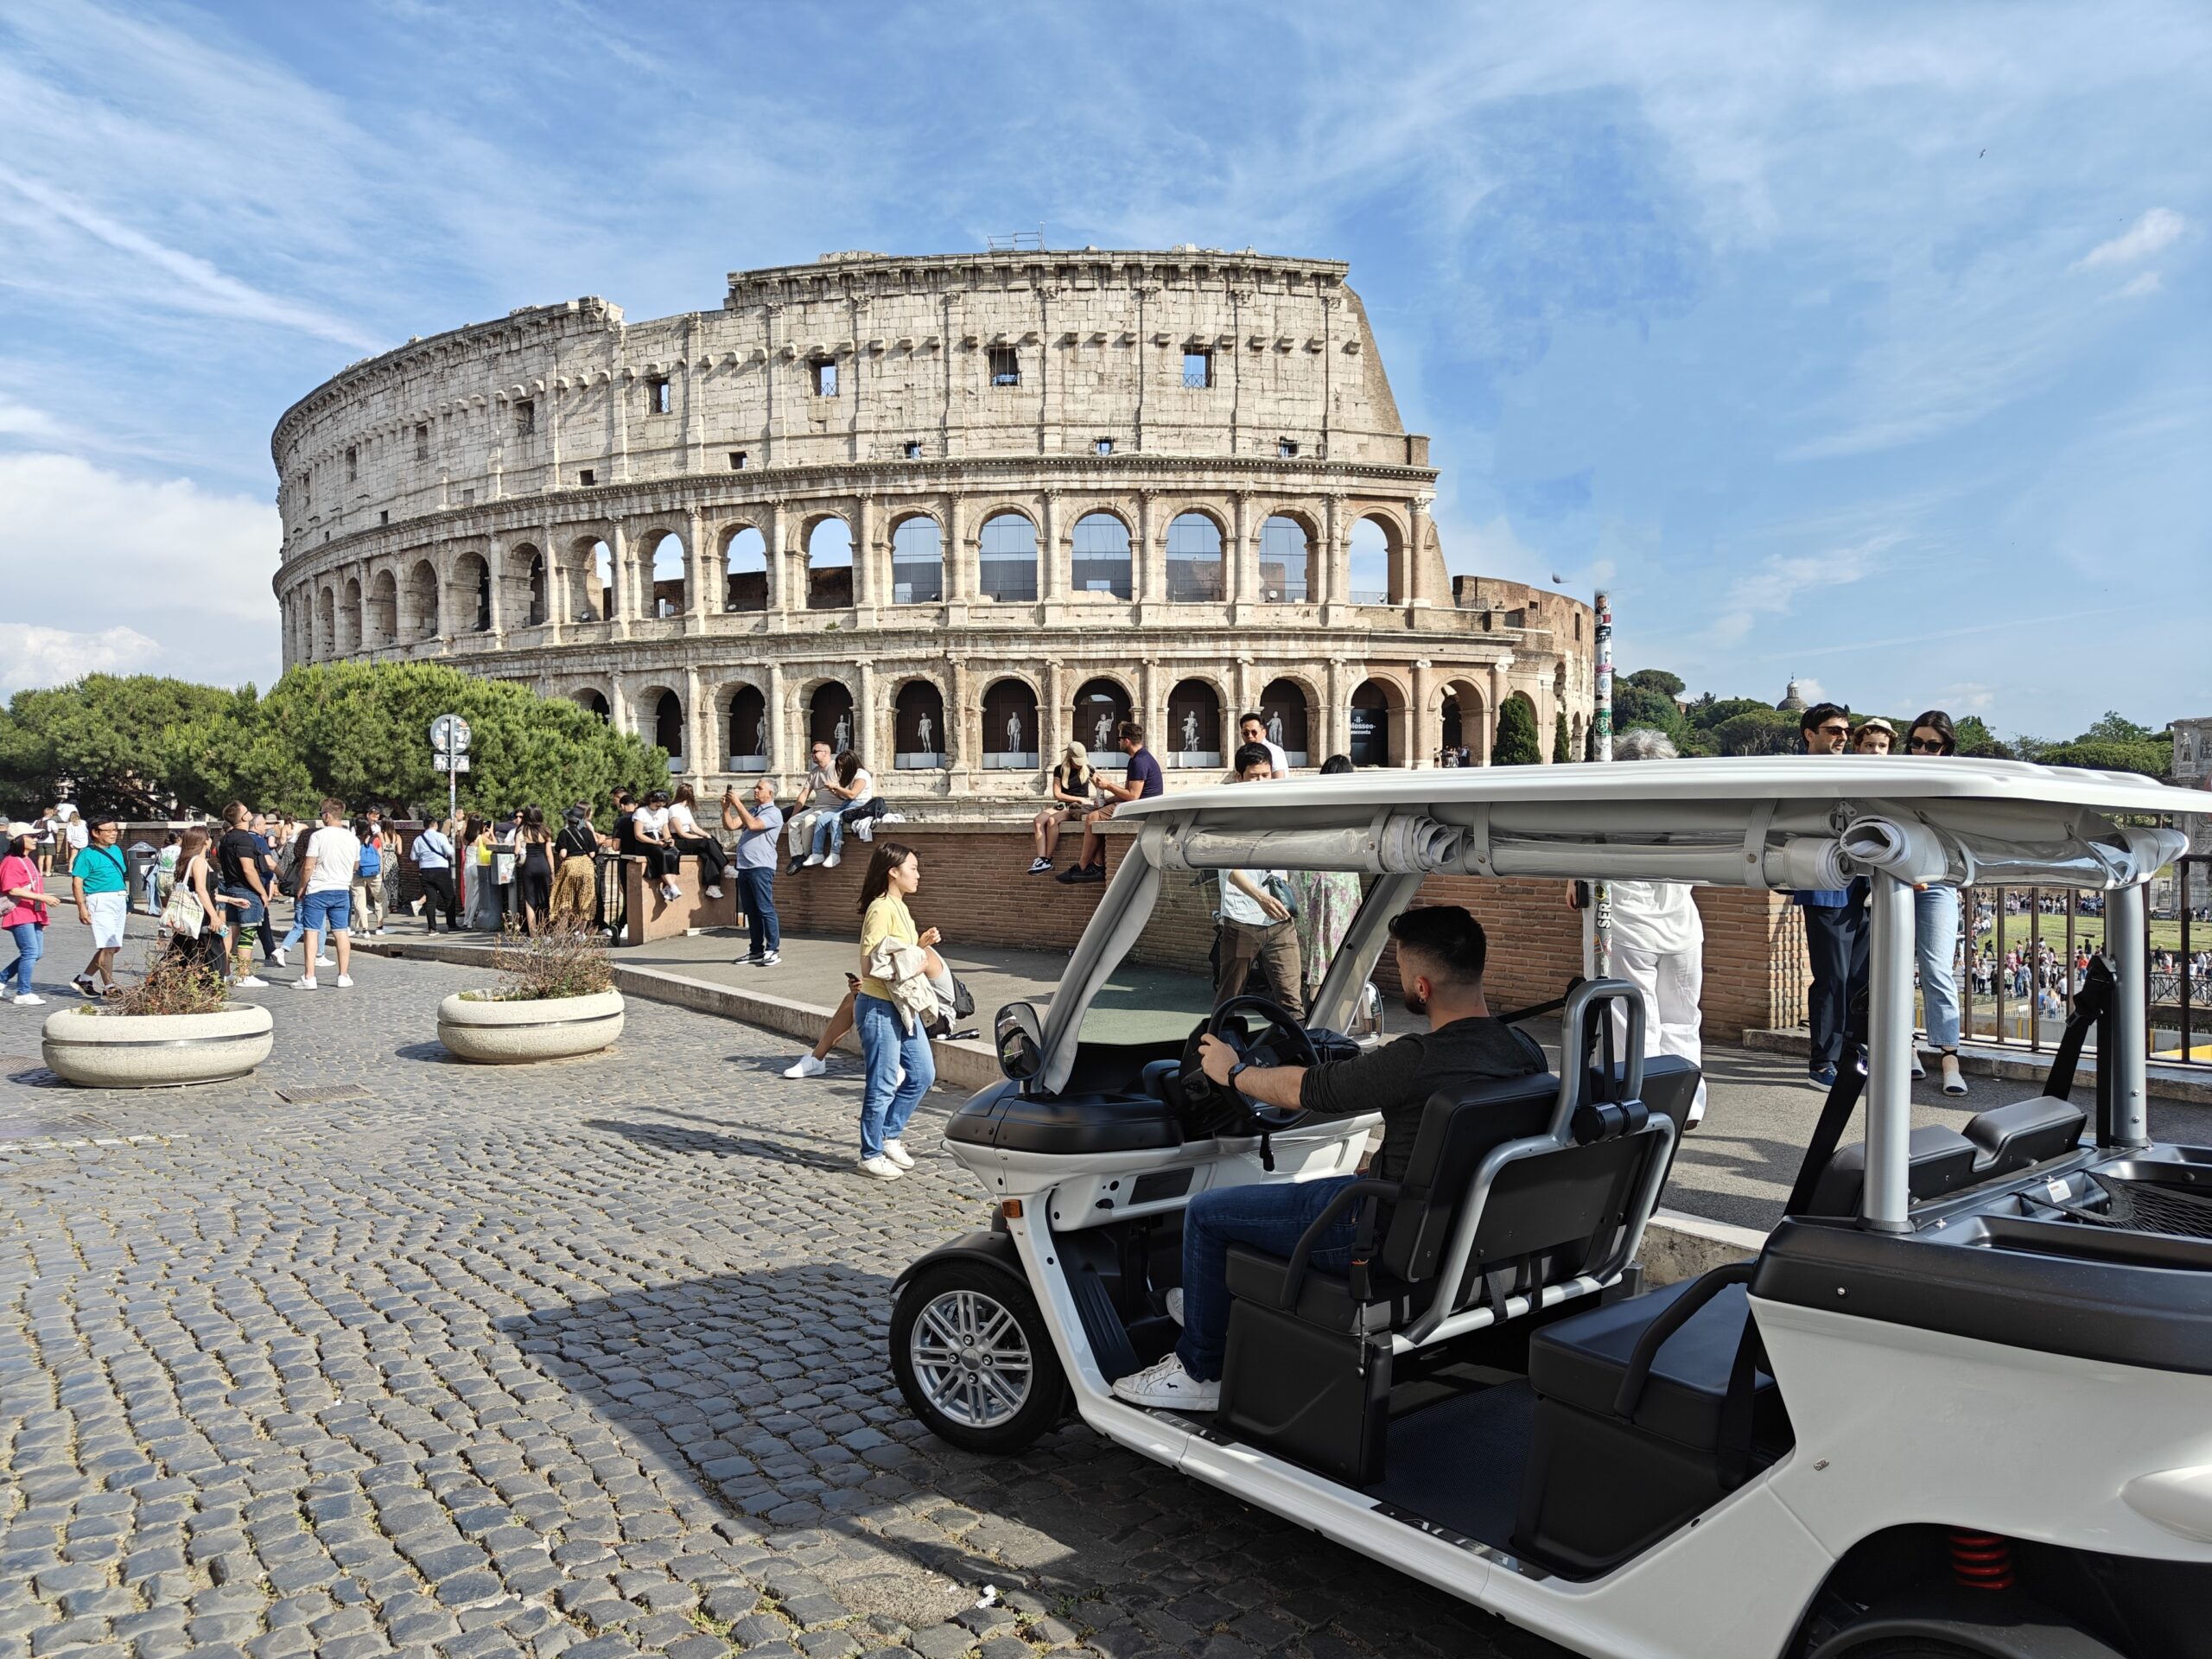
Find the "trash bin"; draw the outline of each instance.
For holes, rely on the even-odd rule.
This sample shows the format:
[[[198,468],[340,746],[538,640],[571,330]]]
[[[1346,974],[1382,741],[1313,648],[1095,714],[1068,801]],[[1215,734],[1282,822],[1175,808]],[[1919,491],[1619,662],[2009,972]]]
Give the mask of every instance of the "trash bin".
[[[153,910],[148,899],[147,872],[158,863],[160,849],[143,839],[131,842],[124,850],[127,861],[129,887],[129,905],[130,908]]]

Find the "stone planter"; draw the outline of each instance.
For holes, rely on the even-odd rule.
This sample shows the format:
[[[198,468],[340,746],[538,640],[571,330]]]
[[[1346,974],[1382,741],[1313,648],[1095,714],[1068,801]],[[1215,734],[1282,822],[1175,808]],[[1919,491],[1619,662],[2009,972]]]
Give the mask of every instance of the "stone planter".
[[[519,1064],[588,1054],[605,1048],[619,1039],[624,1025],[624,998],[617,990],[580,996],[516,1001],[456,993],[443,999],[438,1011],[438,1036],[444,1046],[459,1058],[477,1063]]]
[[[48,1017],[42,1028],[45,1067],[75,1085],[111,1089],[170,1087],[231,1079],[248,1075],[270,1056],[273,1040],[272,1020],[267,1007],[238,1002],[207,1014],[127,1015],[97,1007],[63,1009]]]

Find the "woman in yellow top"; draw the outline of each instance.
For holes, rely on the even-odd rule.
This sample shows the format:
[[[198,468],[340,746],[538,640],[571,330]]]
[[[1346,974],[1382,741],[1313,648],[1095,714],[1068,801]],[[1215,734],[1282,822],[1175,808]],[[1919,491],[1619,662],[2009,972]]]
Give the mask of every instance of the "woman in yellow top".
[[[896,1179],[915,1165],[899,1138],[909,1118],[934,1081],[934,1062],[930,1039],[918,1024],[910,1032],[893,1001],[891,987],[868,971],[876,947],[888,941],[916,946],[923,951],[932,976],[944,971],[934,949],[941,936],[934,926],[918,933],[906,902],[919,886],[918,856],[911,848],[895,842],[876,842],[859,901],[863,921],[860,947],[861,976],[854,1002],[854,1021],[861,1040],[865,1070],[859,1168],[874,1179]]]

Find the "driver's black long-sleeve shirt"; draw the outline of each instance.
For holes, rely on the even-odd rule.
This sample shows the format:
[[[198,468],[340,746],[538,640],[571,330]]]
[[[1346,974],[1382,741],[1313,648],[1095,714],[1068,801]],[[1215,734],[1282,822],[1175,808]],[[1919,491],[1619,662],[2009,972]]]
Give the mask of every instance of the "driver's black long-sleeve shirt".
[[[1545,1067],[1541,1049],[1513,1028],[1491,1017],[1469,1017],[1427,1032],[1408,1033],[1357,1057],[1308,1068],[1300,1084],[1300,1105],[1320,1116],[1355,1116],[1380,1109],[1384,1118],[1384,1135],[1370,1173],[1381,1179],[1397,1182],[1404,1178],[1427,1101],[1439,1091],[1532,1074]]]

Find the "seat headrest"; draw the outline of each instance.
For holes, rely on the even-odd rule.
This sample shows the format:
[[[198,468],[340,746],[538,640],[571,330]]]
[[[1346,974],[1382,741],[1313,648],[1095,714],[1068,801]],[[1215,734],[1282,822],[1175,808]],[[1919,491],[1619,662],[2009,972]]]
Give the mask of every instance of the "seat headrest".
[[[1978,1147],[1977,1168],[1986,1173],[2005,1173],[2066,1154],[2074,1148],[2088,1122],[2086,1111],[2052,1096],[2040,1096],[1984,1111],[1963,1125],[1963,1135]]]

